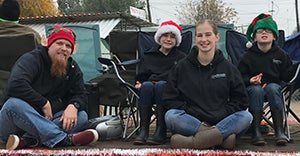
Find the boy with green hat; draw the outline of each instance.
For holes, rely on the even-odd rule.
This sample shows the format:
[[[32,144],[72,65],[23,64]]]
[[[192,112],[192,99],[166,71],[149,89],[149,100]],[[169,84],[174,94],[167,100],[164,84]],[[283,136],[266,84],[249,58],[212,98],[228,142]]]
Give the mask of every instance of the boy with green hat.
[[[249,42],[248,41],[247,46],[249,49],[252,45],[251,42],[253,42],[254,36],[257,29],[266,28],[267,28],[271,30],[275,38],[278,38],[278,28],[276,22],[275,22],[270,14],[265,14],[263,13],[254,18],[250,25],[248,27],[246,34],[246,36]]]
[[[241,73],[249,95],[249,111],[253,114],[253,119],[251,127],[252,129],[252,144],[258,146],[264,146],[266,142],[261,135],[260,129],[259,129],[262,118],[264,101],[266,98],[269,103],[273,121],[277,146],[285,146],[288,140],[284,133],[283,126],[283,105],[284,107],[281,91],[282,85],[291,79],[295,71],[295,69],[290,58],[275,42],[278,37],[278,28],[276,23],[270,14],[260,14],[252,21],[247,30],[246,35],[251,44],[247,43],[248,50],[240,61],[238,67]]]

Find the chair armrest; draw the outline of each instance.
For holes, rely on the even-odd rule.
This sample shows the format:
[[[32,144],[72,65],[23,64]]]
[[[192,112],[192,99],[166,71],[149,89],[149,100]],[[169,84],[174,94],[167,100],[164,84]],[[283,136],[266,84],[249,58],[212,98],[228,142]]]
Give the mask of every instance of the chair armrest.
[[[299,62],[295,73],[293,77],[289,82],[289,83],[293,83],[297,78],[299,73],[300,68],[300,64]]]
[[[117,66],[121,66],[132,65],[136,64],[141,60],[129,60],[121,62],[117,63],[119,62],[116,62],[112,59],[105,58],[101,57],[99,57],[98,60],[99,62],[108,66],[109,66],[113,65],[111,61],[113,61]]]
[[[135,60],[130,60],[124,61],[118,64],[118,65],[122,65],[120,66],[124,65],[124,66],[137,64],[138,62],[139,64],[140,60],[133,59]]]

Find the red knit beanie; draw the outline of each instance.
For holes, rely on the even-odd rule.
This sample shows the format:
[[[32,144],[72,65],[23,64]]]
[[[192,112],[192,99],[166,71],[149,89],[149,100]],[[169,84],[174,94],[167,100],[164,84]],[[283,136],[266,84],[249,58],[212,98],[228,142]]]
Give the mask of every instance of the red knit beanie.
[[[74,46],[76,39],[76,37],[73,31],[72,30],[72,29],[65,27],[57,25],[55,25],[51,33],[48,37],[48,47],[47,45],[48,49],[53,43],[54,42],[58,39],[64,39],[69,41],[72,45],[72,49],[71,54],[72,54],[74,50]]]

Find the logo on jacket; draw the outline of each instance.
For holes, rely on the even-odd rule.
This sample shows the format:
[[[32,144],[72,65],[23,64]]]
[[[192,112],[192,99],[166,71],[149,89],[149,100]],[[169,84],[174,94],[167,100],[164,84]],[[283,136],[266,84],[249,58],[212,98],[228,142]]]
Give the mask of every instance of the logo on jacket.
[[[217,79],[222,78],[226,78],[226,74],[224,73],[220,74],[215,74],[211,76],[211,79]]]
[[[273,59],[273,61],[272,59],[273,63],[278,65],[282,63],[282,61],[281,60]]]

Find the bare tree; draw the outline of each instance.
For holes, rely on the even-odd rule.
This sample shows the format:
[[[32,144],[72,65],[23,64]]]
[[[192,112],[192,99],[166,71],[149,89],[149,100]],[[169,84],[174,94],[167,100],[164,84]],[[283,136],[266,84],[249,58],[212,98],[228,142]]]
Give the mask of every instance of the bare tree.
[[[57,0],[58,7],[62,14],[79,14],[84,12],[82,6],[82,1],[80,0]]]
[[[86,13],[87,12],[91,13],[106,12],[123,12],[128,13],[129,11],[129,6],[137,6],[139,0],[83,0],[83,7]]]
[[[228,7],[226,7],[224,2],[221,0],[186,0],[186,2],[182,4],[181,3],[181,8],[179,10],[177,9],[179,19],[181,23],[188,24],[195,24],[199,21],[205,19],[209,19],[219,24],[232,23],[234,23],[234,17],[236,17],[237,13],[234,8]]]
[[[124,12],[128,13],[129,11],[129,6],[133,6],[135,7],[142,8],[146,5],[140,0],[57,0],[58,7],[62,14],[72,14],[89,13],[93,13],[112,12]]]

